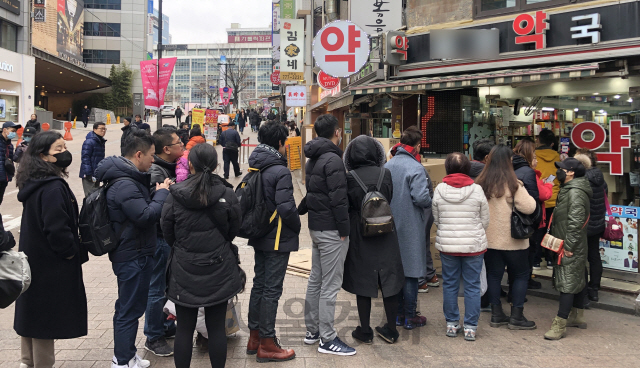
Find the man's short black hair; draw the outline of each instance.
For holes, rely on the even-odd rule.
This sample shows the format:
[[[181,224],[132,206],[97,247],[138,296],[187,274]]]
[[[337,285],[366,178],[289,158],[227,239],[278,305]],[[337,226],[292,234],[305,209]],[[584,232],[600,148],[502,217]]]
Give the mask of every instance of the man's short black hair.
[[[447,175],[459,173],[466,175],[468,175],[470,170],[471,165],[469,160],[466,155],[459,152],[455,152],[450,154],[446,157],[445,164],[445,168]]]
[[[141,118],[141,115],[140,114],[136,114],[135,117]]]
[[[289,135],[287,127],[278,122],[272,121],[265,124],[259,129],[258,136],[258,141],[263,144],[265,144],[272,147],[276,150],[280,148],[280,144],[284,145],[285,142]]]
[[[316,120],[314,125],[314,129],[317,135],[322,138],[331,139],[334,135],[336,131],[339,127],[339,123],[337,118],[330,114],[326,114],[319,116]]]
[[[538,138],[540,143],[545,146],[551,147],[556,142],[555,135],[552,130],[548,129],[544,129],[540,131]]]
[[[154,140],[152,136],[145,130],[139,130],[141,129],[135,131],[130,135],[126,138],[122,153],[124,157],[132,157],[139,151],[146,153],[154,144]]]
[[[631,250],[630,252],[629,250],[628,255],[632,255],[633,257],[634,254]]]
[[[177,131],[168,129],[162,127],[161,129],[157,130],[153,133],[153,139],[155,147],[155,154],[162,154],[164,147],[169,146],[173,143],[173,135]]]
[[[400,142],[408,146],[414,147],[421,142],[422,136],[422,132],[415,126],[410,126],[409,128],[405,129],[401,136]]]
[[[103,122],[97,122],[93,124],[93,130],[95,130],[99,128],[101,126],[105,126],[107,125]]]
[[[473,159],[480,162],[484,161],[485,157],[490,153],[491,149],[495,146],[495,142],[488,138],[478,140],[474,141],[472,145],[473,149]]]
[[[177,131],[177,127],[171,124],[165,124],[161,127],[164,129],[170,130],[175,132]]]

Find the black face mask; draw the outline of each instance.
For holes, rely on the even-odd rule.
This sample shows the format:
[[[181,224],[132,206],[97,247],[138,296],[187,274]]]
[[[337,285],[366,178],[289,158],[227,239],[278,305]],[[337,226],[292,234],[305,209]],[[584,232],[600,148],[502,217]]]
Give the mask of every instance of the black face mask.
[[[61,168],[65,168],[69,166],[72,162],[72,154],[68,150],[63,152],[52,155],[54,157],[58,160],[52,164],[56,166]]]
[[[556,173],[556,177],[558,181],[562,184],[564,184],[565,181],[567,176],[566,173],[563,169],[558,169]]]

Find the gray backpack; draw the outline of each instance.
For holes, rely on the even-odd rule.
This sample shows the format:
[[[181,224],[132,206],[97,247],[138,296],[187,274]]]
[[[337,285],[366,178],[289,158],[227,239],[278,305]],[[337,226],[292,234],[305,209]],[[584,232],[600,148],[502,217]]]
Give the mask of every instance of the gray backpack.
[[[12,250],[0,252],[0,308],[5,308],[12,304],[17,298],[29,288],[31,281],[31,270],[25,253]]]
[[[361,211],[362,237],[371,237],[393,232],[394,230],[394,221],[393,216],[389,202],[380,191],[386,170],[385,168],[381,168],[379,178],[375,190],[370,191],[354,170],[350,171],[351,174],[366,194],[362,202]]]

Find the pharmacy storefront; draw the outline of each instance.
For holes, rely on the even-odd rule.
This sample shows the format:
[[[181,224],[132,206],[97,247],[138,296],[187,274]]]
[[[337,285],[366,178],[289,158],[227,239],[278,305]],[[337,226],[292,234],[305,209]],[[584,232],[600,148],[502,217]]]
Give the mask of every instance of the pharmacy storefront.
[[[35,62],[35,58],[0,48],[0,122],[11,121],[24,125],[34,111]]]

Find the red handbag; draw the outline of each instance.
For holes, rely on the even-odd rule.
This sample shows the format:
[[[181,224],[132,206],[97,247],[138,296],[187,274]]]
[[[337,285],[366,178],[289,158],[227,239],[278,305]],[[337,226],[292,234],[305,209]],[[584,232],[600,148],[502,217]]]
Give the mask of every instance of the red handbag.
[[[603,236],[603,238],[609,241],[620,241],[624,236],[623,230],[620,225],[617,224],[612,214],[612,213],[607,195],[605,191],[605,201],[607,212],[608,218],[605,224],[605,230]]]

